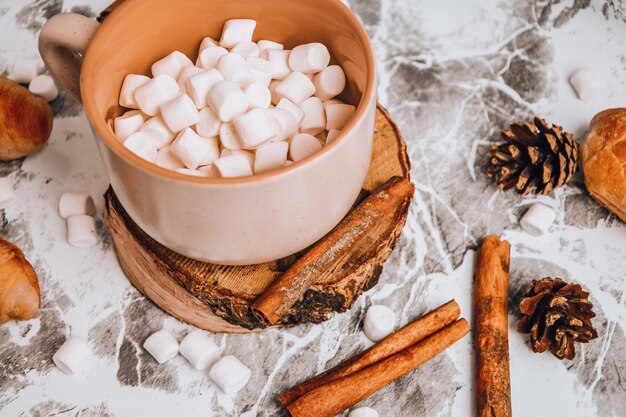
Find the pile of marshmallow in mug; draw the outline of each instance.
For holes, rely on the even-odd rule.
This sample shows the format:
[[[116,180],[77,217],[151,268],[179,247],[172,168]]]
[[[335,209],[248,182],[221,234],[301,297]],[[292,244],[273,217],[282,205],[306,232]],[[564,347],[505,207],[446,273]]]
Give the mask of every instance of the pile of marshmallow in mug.
[[[189,175],[211,177],[239,177],[270,171],[304,159],[335,139],[354,113],[355,107],[335,98],[345,89],[346,77],[340,65],[330,65],[330,54],[326,46],[320,43],[308,43],[286,51],[282,44],[268,40],[252,41],[256,21],[248,19],[233,19],[225,22],[219,43],[209,37],[202,40],[195,66],[185,54],[175,51],[153,64],[151,68],[153,79],[144,75],[128,74],[123,81],[119,98],[120,106],[131,109],[112,121],[116,137],[130,150],[142,158],[162,167]]]

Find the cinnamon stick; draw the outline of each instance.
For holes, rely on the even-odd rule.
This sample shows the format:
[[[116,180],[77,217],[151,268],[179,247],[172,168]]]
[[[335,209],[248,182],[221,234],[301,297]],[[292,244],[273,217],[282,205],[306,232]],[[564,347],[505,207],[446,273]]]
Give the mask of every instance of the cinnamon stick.
[[[351,252],[356,244],[364,240],[369,240],[367,247],[375,247],[386,237],[387,229],[397,226],[388,220],[395,218],[398,213],[403,213],[412,198],[414,187],[407,178],[395,176],[391,178],[354,209],[330,232],[313,246],[297,261],[262,293],[250,308],[256,317],[267,324],[274,324],[291,309],[323,272],[331,270],[342,263]]]
[[[460,319],[419,342],[389,357],[357,371],[351,374],[315,388],[295,400],[286,406],[291,417],[332,417],[359,402],[432,358],[456,342],[469,332],[469,325],[465,319]]]
[[[475,334],[477,350],[477,395],[478,417],[512,417],[511,402],[508,339],[508,290],[510,255],[510,243],[492,235],[485,238],[478,252],[476,270],[475,295]]]
[[[410,323],[387,337],[372,347],[329,370],[284,392],[279,398],[281,404],[285,407],[309,391],[351,374],[389,357],[415,344],[439,330],[454,322],[460,316],[460,309],[456,301],[452,300]]]

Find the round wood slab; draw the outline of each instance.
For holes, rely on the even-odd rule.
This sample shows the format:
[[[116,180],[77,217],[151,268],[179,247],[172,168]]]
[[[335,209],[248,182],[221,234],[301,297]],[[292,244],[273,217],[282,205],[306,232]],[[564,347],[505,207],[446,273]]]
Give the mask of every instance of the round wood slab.
[[[263,329],[265,325],[250,312],[250,305],[272,281],[288,268],[302,253],[268,263],[246,266],[225,266],[200,262],[183,256],[164,247],[148,236],[132,221],[118,201],[110,187],[105,194],[105,220],[111,232],[116,253],[121,266],[129,280],[137,289],[167,312],[179,319],[204,329],[216,332],[248,332]],[[315,283],[281,320],[279,325],[292,325],[307,322],[322,322],[333,312],[342,312],[349,308],[360,294],[376,284],[384,263],[390,253],[405,222],[409,205],[394,221],[397,226],[384,239],[384,244],[374,247],[354,247],[340,268],[334,268],[333,273],[322,274]],[[359,201],[392,176],[409,177],[410,166],[405,143],[388,113],[382,106],[378,105],[371,164]]]

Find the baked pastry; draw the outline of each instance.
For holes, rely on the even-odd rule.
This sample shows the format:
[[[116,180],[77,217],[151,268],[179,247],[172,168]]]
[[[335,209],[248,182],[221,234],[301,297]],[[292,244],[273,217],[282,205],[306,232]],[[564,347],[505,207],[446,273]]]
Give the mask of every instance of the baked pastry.
[[[586,186],[591,196],[599,203],[617,215],[626,222],[626,108],[616,108],[602,111],[594,116],[590,123],[590,127],[581,149],[581,158]]]
[[[0,236],[0,324],[12,320],[27,320],[36,316],[40,306],[40,290],[36,273],[30,263],[26,260],[22,251],[15,245]]]

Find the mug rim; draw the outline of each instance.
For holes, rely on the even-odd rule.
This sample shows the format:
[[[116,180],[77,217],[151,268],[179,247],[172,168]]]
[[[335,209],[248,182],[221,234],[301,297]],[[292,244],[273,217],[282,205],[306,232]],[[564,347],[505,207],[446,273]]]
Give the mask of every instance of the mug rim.
[[[351,130],[366,117],[368,108],[373,96],[376,82],[376,65],[373,48],[367,32],[355,14],[340,0],[328,0],[338,4],[341,15],[356,33],[359,41],[364,48],[367,69],[366,84],[354,114],[335,140],[310,156],[286,166],[266,172],[247,176],[226,178],[218,177],[202,177],[183,174],[154,164],[136,155],[126,148],[114,135],[106,120],[99,117],[91,117],[98,113],[94,95],[84,94],[94,88],[95,82],[94,77],[85,77],[84,69],[88,68],[91,64],[94,49],[98,49],[99,44],[105,42],[105,36],[108,28],[114,24],[117,15],[121,15],[125,10],[139,4],[142,0],[126,0],[108,15],[98,28],[87,49],[80,74],[81,96],[89,122],[108,148],[121,158],[150,175],[179,182],[203,185],[221,185],[254,184],[285,176],[298,170],[329,153],[343,141]]]

